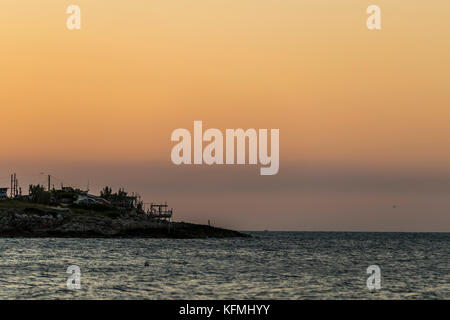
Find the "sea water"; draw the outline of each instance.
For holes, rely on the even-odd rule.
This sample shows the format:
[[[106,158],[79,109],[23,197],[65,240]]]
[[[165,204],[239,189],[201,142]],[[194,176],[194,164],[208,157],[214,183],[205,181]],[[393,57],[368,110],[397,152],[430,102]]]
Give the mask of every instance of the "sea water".
[[[54,238],[38,239],[0,239],[0,299],[450,299],[450,233],[353,233],[331,232],[249,232],[253,238],[205,239],[58,239]],[[373,264],[380,268],[381,286],[380,290],[370,290],[367,285],[367,268]],[[68,266],[79,266],[80,289],[68,290]]]

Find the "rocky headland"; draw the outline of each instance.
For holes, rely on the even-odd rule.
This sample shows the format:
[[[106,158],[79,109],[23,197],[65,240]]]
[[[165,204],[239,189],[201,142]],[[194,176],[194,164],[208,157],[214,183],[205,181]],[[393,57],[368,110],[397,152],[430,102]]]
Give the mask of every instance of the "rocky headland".
[[[115,238],[214,238],[237,237],[250,237],[248,235],[235,231],[204,225],[180,222],[159,221],[144,214],[139,214],[134,211],[127,212],[112,216],[86,210],[75,210],[44,206],[29,206],[25,205],[4,207],[0,206],[0,237],[44,237]]]

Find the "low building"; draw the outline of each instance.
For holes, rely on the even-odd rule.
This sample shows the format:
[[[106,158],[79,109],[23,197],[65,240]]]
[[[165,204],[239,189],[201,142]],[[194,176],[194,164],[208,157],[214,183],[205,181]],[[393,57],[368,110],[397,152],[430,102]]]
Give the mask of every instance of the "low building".
[[[8,198],[7,193],[8,188],[0,188],[0,199],[4,199]]]
[[[94,204],[107,206],[111,206],[111,203],[108,201],[100,197],[94,195],[88,194],[81,194],[83,195],[78,195],[77,200],[74,201],[75,204]]]

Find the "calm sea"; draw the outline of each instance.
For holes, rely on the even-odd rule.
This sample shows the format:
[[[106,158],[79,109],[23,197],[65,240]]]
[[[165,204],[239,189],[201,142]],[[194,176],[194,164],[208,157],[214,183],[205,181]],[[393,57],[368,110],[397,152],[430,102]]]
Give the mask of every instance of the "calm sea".
[[[450,233],[344,233],[322,232],[249,232],[254,238],[236,239],[176,240],[172,239],[0,239],[0,299],[245,299],[450,299]],[[381,290],[371,291],[367,287],[367,268],[371,265],[379,265],[381,272]],[[74,264],[80,267],[81,290],[67,290],[67,267]]]

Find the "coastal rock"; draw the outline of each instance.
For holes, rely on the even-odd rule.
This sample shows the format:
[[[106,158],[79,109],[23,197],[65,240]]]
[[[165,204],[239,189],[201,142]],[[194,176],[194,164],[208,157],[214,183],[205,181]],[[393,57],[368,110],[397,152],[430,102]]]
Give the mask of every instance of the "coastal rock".
[[[107,217],[97,213],[87,211],[82,213],[69,211],[59,212],[51,207],[39,208],[0,208],[0,237],[69,237],[130,238],[201,238],[248,237],[248,235],[235,231],[208,226],[181,222],[170,222],[157,220],[143,214],[132,212],[116,218]]]

